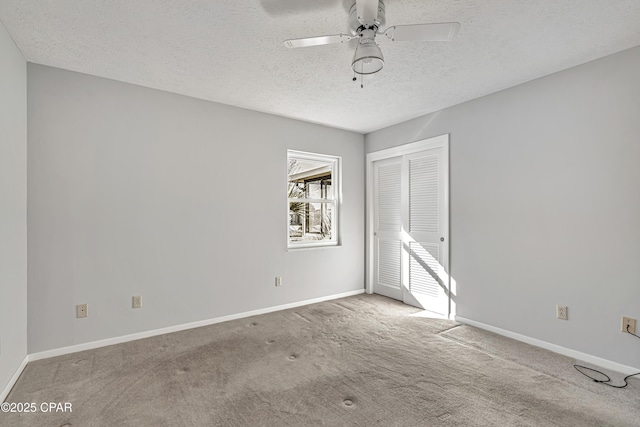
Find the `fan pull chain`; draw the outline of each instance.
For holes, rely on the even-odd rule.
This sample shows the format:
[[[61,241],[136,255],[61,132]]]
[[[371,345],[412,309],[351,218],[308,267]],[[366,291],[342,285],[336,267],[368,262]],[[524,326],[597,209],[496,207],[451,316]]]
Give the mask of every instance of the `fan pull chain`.
[[[361,88],[365,87],[363,85],[363,76],[364,75],[360,74],[361,80]],[[355,82],[357,81],[356,73],[354,70],[354,75],[352,80]]]

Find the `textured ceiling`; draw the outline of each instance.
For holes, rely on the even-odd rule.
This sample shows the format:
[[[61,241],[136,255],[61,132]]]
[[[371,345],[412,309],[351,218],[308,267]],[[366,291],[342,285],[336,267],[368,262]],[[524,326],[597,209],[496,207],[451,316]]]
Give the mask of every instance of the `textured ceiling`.
[[[0,17],[28,61],[192,96],[222,103],[365,133],[426,114],[640,44],[640,0],[385,0],[387,25],[460,21],[462,29],[452,42],[384,42],[378,37],[386,60],[383,71],[364,80],[364,89],[352,81],[351,60],[353,53],[352,44],[320,46],[303,49],[286,49],[281,42],[286,39],[348,32],[348,11],[352,0],[1,0]]]

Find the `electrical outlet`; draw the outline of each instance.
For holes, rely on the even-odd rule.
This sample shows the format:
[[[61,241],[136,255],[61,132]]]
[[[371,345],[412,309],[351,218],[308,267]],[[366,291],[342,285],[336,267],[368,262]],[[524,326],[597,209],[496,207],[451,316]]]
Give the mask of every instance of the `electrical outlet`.
[[[88,316],[88,304],[80,304],[76,306],[76,317],[79,318],[84,318]]]
[[[563,306],[557,305],[557,318],[563,320],[568,320],[568,308],[567,306]]]
[[[141,295],[137,295],[139,296],[133,296],[132,299],[132,308],[136,309],[137,308],[142,308]]]
[[[282,277],[280,276],[276,276],[275,281],[275,286],[278,287],[282,286]]]
[[[622,317],[622,329],[621,327],[622,332],[628,332],[632,334],[635,334],[636,328],[636,319],[631,318],[627,317]]]

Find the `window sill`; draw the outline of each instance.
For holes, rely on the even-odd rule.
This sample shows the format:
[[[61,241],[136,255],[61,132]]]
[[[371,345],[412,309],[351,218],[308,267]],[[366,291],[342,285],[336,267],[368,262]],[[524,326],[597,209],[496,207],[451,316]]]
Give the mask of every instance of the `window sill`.
[[[341,244],[337,243],[323,244],[310,244],[306,245],[302,244],[301,245],[289,246],[287,247],[287,251],[297,251],[304,250],[319,249],[323,249],[341,247]]]

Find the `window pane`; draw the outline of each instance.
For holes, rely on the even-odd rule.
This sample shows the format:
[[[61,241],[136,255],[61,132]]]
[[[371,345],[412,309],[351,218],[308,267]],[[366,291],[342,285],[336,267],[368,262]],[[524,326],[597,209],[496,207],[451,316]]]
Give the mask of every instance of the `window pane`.
[[[334,209],[333,202],[323,203],[312,203],[290,202],[289,207],[289,233],[290,241],[297,243],[311,242],[333,240],[333,215]]]
[[[289,157],[288,169],[288,198],[325,199],[333,199],[332,183],[333,161],[320,161]]]

